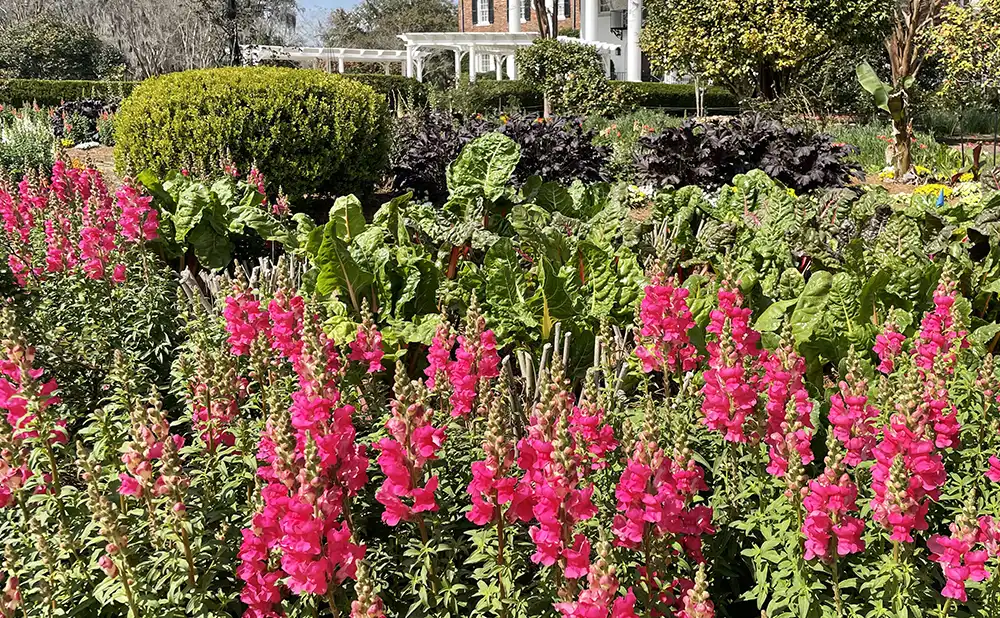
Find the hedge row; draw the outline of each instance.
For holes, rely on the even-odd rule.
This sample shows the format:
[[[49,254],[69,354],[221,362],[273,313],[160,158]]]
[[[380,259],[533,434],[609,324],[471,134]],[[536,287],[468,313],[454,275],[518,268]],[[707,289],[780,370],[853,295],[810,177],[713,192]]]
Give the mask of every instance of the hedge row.
[[[128,95],[138,82],[125,82],[73,80],[0,79],[0,104],[19,106],[26,104],[36,103],[41,106],[57,106],[64,102],[84,99],[119,100]]]
[[[502,81],[484,80],[470,84],[466,84],[449,94],[449,98],[442,103],[464,113],[497,111],[516,108],[533,110],[542,108],[542,93],[519,81]],[[669,84],[653,82],[618,82],[636,102],[639,108],[661,108],[679,113],[692,113],[696,109],[694,86],[690,84]],[[705,91],[704,104],[709,113],[723,113],[739,111],[739,103],[735,96],[722,88],[714,87]]]
[[[268,67],[233,67],[173,73],[143,81],[122,104],[115,121],[115,161],[122,174],[149,168],[159,174],[178,169],[207,170],[217,169],[220,156],[228,156],[243,172],[256,164],[272,188],[280,187],[293,198],[309,195],[367,193],[379,178],[387,162],[390,135],[385,97],[355,80],[318,71]]]
[[[128,95],[139,82],[125,82],[21,79],[0,80],[0,104],[18,106],[37,102],[41,106],[57,106],[64,102],[84,99],[119,100]],[[396,75],[374,74],[352,74],[345,76],[369,86],[387,97],[390,107],[394,108],[399,104],[414,106],[424,106],[427,101],[427,90],[425,85],[412,78]]]
[[[399,75],[373,74],[346,74],[345,77],[366,84],[376,91],[386,96],[390,108],[394,109],[400,105],[415,107],[422,107],[426,105],[428,96],[426,85],[414,79]]]

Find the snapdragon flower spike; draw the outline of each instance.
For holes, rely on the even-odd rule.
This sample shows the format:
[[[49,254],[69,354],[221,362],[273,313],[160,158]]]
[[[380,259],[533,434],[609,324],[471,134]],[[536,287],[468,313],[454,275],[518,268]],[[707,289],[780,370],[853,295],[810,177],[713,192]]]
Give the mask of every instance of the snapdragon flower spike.
[[[802,502],[806,513],[801,530],[805,538],[805,560],[818,559],[828,563],[837,558],[864,551],[865,545],[863,538],[864,520],[849,514],[859,511],[856,504],[858,489],[844,469],[844,459],[843,448],[835,437],[831,434],[827,441],[828,451],[825,469],[821,476],[809,482],[808,493]]]
[[[614,565],[610,563],[611,545],[603,538],[597,545],[597,560],[590,566],[587,576],[587,587],[581,591],[575,600],[559,602],[554,605],[563,618],[637,618],[635,611],[636,598],[630,588],[624,596],[618,596],[619,582],[616,576]]]
[[[27,463],[27,452],[23,445],[23,441],[15,438],[13,431],[9,424],[0,420],[0,509],[5,508],[17,499],[18,494],[24,487],[25,481],[32,475]]]
[[[270,328],[270,316],[266,308],[262,308],[260,300],[254,292],[248,289],[243,281],[237,280],[234,284],[233,292],[225,298],[225,306],[222,313],[226,323],[225,329],[229,334],[228,341],[231,347],[231,352],[237,356],[244,356],[249,355],[252,343],[259,337],[264,336]]]
[[[292,294],[283,287],[276,292],[274,297],[269,303],[267,312],[271,322],[269,333],[272,349],[276,350],[283,358],[294,361],[300,353],[302,348],[302,326],[304,318],[305,305],[304,300],[300,295]]]
[[[55,393],[59,389],[54,379],[43,381],[44,369],[34,367],[35,351],[17,332],[10,314],[4,311],[0,319],[4,333],[1,351],[4,355],[0,360],[0,410],[6,411],[6,420],[12,429],[14,439],[20,441],[34,439],[44,435],[50,443],[63,443],[67,441],[66,421],[55,417],[51,412],[51,408],[60,403],[60,399]]]
[[[615,438],[613,427],[606,424],[604,411],[598,402],[598,394],[595,371],[591,370],[579,404],[573,407],[569,420],[569,429],[575,442],[583,453],[583,464],[593,470],[605,469],[608,455],[618,447],[618,442]]]
[[[240,599],[248,606],[246,617],[274,616],[282,595],[282,584],[294,594],[325,595],[334,587],[355,576],[357,563],[364,555],[364,546],[356,543],[345,516],[346,504],[367,482],[366,470],[368,463],[363,445],[357,444],[351,406],[339,406],[339,363],[333,343],[322,331],[315,316],[308,314],[304,324],[288,324],[289,329],[303,333],[299,351],[293,364],[298,380],[298,389],[293,393],[290,409],[274,406],[258,449],[258,457],[263,463],[257,473],[265,483],[262,492],[264,507],[254,517],[250,529],[244,530],[239,556],[241,561],[237,574],[246,583]],[[276,556],[278,567],[271,565]]]
[[[677,614],[677,618],[714,618],[715,614],[714,609],[714,605],[709,596],[704,564],[700,564],[696,576],[694,586],[685,593],[683,600],[683,605],[681,611]]]
[[[122,236],[130,242],[146,242],[154,240],[158,237],[159,222],[158,217],[158,211],[151,206],[152,196],[142,196],[130,178],[125,178],[116,193],[117,207],[121,214],[119,224]]]
[[[488,405],[487,428],[483,443],[484,459],[472,463],[472,480],[467,488],[473,507],[465,514],[468,520],[480,526],[494,524],[505,518],[504,507],[513,501],[517,480],[511,473],[514,460],[514,446],[508,437],[507,425],[505,417],[509,412],[504,402],[505,372],[502,372],[502,382],[496,391],[491,391],[491,398]]]
[[[986,548],[974,550],[977,546],[992,541],[984,533],[984,529],[977,517],[973,495],[950,527],[951,536],[934,535],[928,540],[927,545],[930,555],[929,559],[940,564],[947,583],[940,593],[945,597],[963,602],[967,601],[966,583],[969,581],[980,582],[989,578],[991,574],[984,568],[991,555]]]
[[[380,452],[377,462],[386,478],[374,496],[385,508],[381,519],[390,526],[415,519],[422,525],[420,513],[439,510],[434,496],[438,485],[438,477],[434,475],[427,476],[427,463],[436,459],[445,439],[445,428],[433,427],[433,411],[427,404],[427,391],[419,382],[406,383],[406,372],[401,363],[397,363],[396,374],[395,396],[390,405],[391,417],[385,424],[390,436],[380,440],[377,447]]]
[[[0,617],[5,618],[14,618],[18,610],[22,605],[22,599],[19,579],[16,574],[14,554],[12,545],[7,545],[5,552],[5,559],[4,568],[0,575],[0,582],[4,586],[0,592]]]
[[[676,277],[666,277],[661,267],[657,266],[650,283],[645,288],[639,314],[640,326],[640,339],[635,351],[642,364],[644,372],[661,371],[665,373],[681,373],[695,370],[700,359],[696,349],[691,343],[688,332],[694,327],[694,321],[686,300],[689,295],[689,290],[680,286]]]
[[[349,360],[365,364],[367,373],[375,373],[383,370],[382,361],[384,354],[382,346],[382,335],[375,324],[366,300],[362,302],[362,311],[363,319],[358,328],[355,339],[349,345],[350,351]]]
[[[789,333],[774,352],[764,352],[762,363],[764,370],[761,385],[766,391],[767,434],[764,441],[769,447],[770,462],[766,470],[774,476],[783,477],[787,471],[789,451],[795,449],[802,465],[808,465],[813,459],[811,441],[813,429],[810,417],[813,405],[808,396],[803,379],[806,371],[805,360],[795,352]]]
[[[915,432],[913,428],[918,425],[912,412],[919,406],[919,385],[910,380],[897,398],[896,411],[891,417],[890,424],[882,429],[880,440],[873,452],[875,463],[871,470],[874,497],[871,503],[874,519],[890,532],[892,541],[913,543],[912,531],[927,529],[926,516],[930,500],[936,500],[946,479],[942,458],[924,432]]]
[[[953,374],[957,361],[956,344],[958,349],[968,348],[969,344],[965,337],[967,333],[959,328],[954,306],[958,294],[954,280],[945,280],[940,283],[933,297],[934,309],[924,315],[915,345],[916,366],[926,372],[942,371],[948,375]],[[943,367],[934,367],[939,360],[943,362]]]
[[[742,296],[737,289],[724,282],[718,293],[719,307],[712,311],[707,332],[714,336],[705,344],[709,354],[708,367],[703,374],[705,383],[702,390],[704,397],[702,408],[705,424],[709,429],[722,432],[726,441],[743,443],[760,438],[755,430],[747,424],[752,420],[757,406],[757,390],[758,374],[761,352],[758,346],[760,335],[749,326],[750,310],[741,306]]]
[[[570,430],[569,420],[575,400],[569,390],[560,358],[554,357],[549,370],[542,372],[541,398],[533,408],[527,435],[518,442],[518,466],[525,472],[518,483],[510,513],[513,518],[528,522],[538,522],[528,530],[536,550],[530,558],[534,563],[549,566],[558,565],[566,579],[577,579],[586,575],[590,564],[590,543],[584,535],[574,533],[577,523],[591,518],[598,512],[592,501],[593,485],[583,485],[585,469],[583,455]]]
[[[876,442],[876,437],[874,424],[880,413],[875,407],[869,404],[868,385],[861,372],[861,368],[852,350],[848,360],[849,366],[847,373],[838,384],[838,391],[830,396],[829,420],[832,427],[832,433],[845,448],[844,462],[849,466],[853,467],[872,459],[872,452]]]
[[[351,605],[350,618],[385,618],[384,606],[382,600],[375,591],[369,573],[368,565],[362,560],[357,567],[357,579],[354,587],[357,598]]]
[[[704,560],[701,551],[701,535],[715,532],[711,525],[712,509],[704,504],[693,504],[697,493],[708,490],[704,480],[704,471],[693,460],[691,452],[683,442],[678,444],[673,457],[669,457],[659,444],[653,426],[653,410],[647,407],[645,427],[638,437],[617,485],[615,493],[618,513],[614,516],[612,528],[616,545],[636,550],[646,547],[654,540],[669,535],[680,542],[690,556],[699,562]]]
[[[489,381],[498,376],[500,359],[496,350],[496,341],[494,332],[486,328],[485,318],[480,314],[476,300],[474,295],[469,306],[463,333],[457,337],[458,345],[454,361],[449,362],[447,372],[452,388],[452,393],[450,398],[451,416],[462,417],[471,413],[478,393],[489,389]]]
[[[436,328],[428,354],[428,366],[425,370],[427,388],[435,391],[445,389],[448,385],[447,373],[456,338],[445,316],[443,316]]]
[[[876,335],[876,340],[873,350],[879,358],[878,370],[885,374],[890,374],[895,370],[897,361],[902,352],[902,347],[906,337],[898,331],[898,327],[892,322],[887,322],[885,327],[882,333]]]

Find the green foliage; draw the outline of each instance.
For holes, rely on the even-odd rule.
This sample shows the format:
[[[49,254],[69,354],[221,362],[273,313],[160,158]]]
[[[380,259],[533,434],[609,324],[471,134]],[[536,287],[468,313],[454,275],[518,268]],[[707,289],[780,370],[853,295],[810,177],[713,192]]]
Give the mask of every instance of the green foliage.
[[[215,180],[197,179],[179,172],[171,172],[162,181],[147,169],[136,177],[154,197],[153,205],[159,210],[160,234],[166,256],[177,258],[192,252],[201,266],[210,269],[224,268],[232,262],[236,238],[252,231],[263,240],[280,244],[290,251],[296,251],[305,241],[296,228],[297,221],[309,221],[304,215],[298,214],[290,220],[286,217],[277,217],[263,203],[266,198],[255,185],[246,180],[227,175]]]
[[[390,109],[405,109],[420,108],[426,106],[428,98],[427,86],[414,78],[410,78],[399,75],[371,74],[360,73],[351,73],[346,76],[352,80],[368,85],[374,90],[386,97]]]
[[[129,94],[135,86],[136,82],[32,79],[0,79],[0,103],[13,106],[30,105],[36,103],[40,106],[58,106],[64,102],[75,101],[83,99],[107,100],[120,100]]]
[[[930,45],[929,54],[939,62],[943,77],[938,94],[950,103],[969,104],[991,104],[995,106],[1000,99],[1000,9],[1000,3],[995,0],[986,0],[965,6],[957,4],[943,6],[940,21],[929,31]]]
[[[45,174],[53,165],[56,142],[51,129],[48,114],[44,111],[37,111],[29,107],[20,110],[14,109],[0,110],[0,177],[17,178],[28,172],[41,171]]]
[[[63,80],[95,80],[107,76],[115,64],[121,64],[121,54],[108,56],[106,46],[96,34],[87,27],[43,16],[36,19],[10,24],[0,30],[0,78],[46,79]]]
[[[682,114],[695,113],[695,88],[693,84],[670,84],[655,82],[625,82],[620,85],[624,93],[634,97],[634,108],[655,108]],[[708,87],[704,94],[704,105],[707,113],[714,115],[739,111],[739,101],[734,95],[720,87]]]
[[[695,76],[726,88],[741,97],[777,98],[788,91],[798,72],[807,62],[826,53],[835,45],[878,40],[887,26],[890,5],[869,0],[839,0],[835,2],[809,0],[793,3],[776,4],[768,0],[758,0],[749,3],[677,0],[653,0],[645,6],[647,16],[642,35],[643,50],[650,57],[653,70],[660,73],[672,71]]]
[[[369,87],[345,78],[316,71],[262,67],[193,70],[150,79],[138,86],[124,102],[115,121],[116,163],[120,170],[141,171],[148,168],[158,175],[184,168],[199,170],[214,169],[221,157],[229,157],[242,170],[255,164],[270,182],[292,196],[353,192],[368,193],[384,168],[388,152],[388,132],[385,99]]]
[[[516,57],[517,71],[522,82],[541,91],[549,100],[554,112],[581,115],[613,115],[631,107],[629,93],[618,83],[609,81],[605,78],[601,59],[596,49],[590,46],[548,38],[543,38],[535,41],[531,46],[518,49]]]

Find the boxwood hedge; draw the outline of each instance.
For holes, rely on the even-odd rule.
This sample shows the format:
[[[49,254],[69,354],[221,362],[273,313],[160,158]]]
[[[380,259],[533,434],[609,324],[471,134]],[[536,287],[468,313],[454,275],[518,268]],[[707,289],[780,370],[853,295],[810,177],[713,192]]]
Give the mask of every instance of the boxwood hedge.
[[[136,172],[148,168],[161,175],[171,169],[213,170],[222,156],[227,156],[243,171],[255,163],[272,187],[280,187],[291,196],[354,193],[368,193],[386,166],[389,143],[388,117],[385,97],[360,82],[320,71],[273,67],[232,67],[186,71],[149,79],[137,86],[122,105],[115,122],[116,164],[120,173]]]
[[[87,99],[95,99],[104,101],[121,99],[129,94],[137,83],[126,81],[122,82],[104,81],[20,79],[0,79],[0,104],[18,107],[25,103],[29,104],[36,103],[41,106],[57,106],[65,102]]]

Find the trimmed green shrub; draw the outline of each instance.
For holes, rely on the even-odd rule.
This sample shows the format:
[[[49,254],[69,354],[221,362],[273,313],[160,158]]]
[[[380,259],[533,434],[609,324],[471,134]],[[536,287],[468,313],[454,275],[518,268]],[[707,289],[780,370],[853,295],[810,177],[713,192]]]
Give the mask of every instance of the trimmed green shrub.
[[[427,89],[425,85],[415,79],[399,75],[373,74],[348,74],[344,77],[360,82],[369,86],[377,92],[386,96],[389,107],[395,109],[401,106],[416,107],[424,107],[427,102]]]
[[[42,78],[53,79],[89,80],[108,78],[110,73],[121,68],[124,60],[120,51],[105,44],[91,28],[47,16],[43,16],[0,27],[0,77],[36,79]]]
[[[542,93],[521,81],[504,81],[488,80],[471,83],[465,82],[459,88],[445,92],[437,107],[450,108],[459,113],[469,114],[518,110],[541,110],[543,101]]]
[[[217,167],[221,156],[227,156],[242,171],[255,164],[272,187],[280,187],[292,197],[327,194],[368,193],[380,177],[388,160],[389,130],[385,97],[357,81],[315,70],[268,67],[233,67],[187,71],[158,77],[142,82],[123,103],[115,119],[116,165],[121,173],[149,168],[159,176],[178,169],[211,170]]]
[[[523,81],[478,81],[449,92],[449,98],[440,106],[449,107],[466,114],[509,110],[515,108],[531,110],[540,110],[542,106],[542,93]],[[660,108],[681,115],[685,112],[693,113],[695,109],[694,85],[688,84],[668,84],[652,82],[631,82],[615,81],[610,83],[617,87],[626,109]],[[739,103],[735,96],[721,88],[713,87],[706,90],[704,100],[706,108],[712,114],[735,113],[739,112]]]
[[[47,107],[56,106],[66,102],[88,99],[93,99],[105,101],[122,99],[130,93],[138,82],[129,82],[76,80],[0,79],[0,104],[18,107],[24,104],[36,104]]]
[[[620,82],[624,90],[631,93],[635,98],[636,108],[661,108],[681,112],[692,112],[696,109],[694,84],[670,84],[655,82]],[[739,112],[739,103],[736,97],[724,89],[716,87],[711,87],[706,90],[704,97],[704,103],[706,110],[710,113],[723,113],[728,112],[735,113]]]

